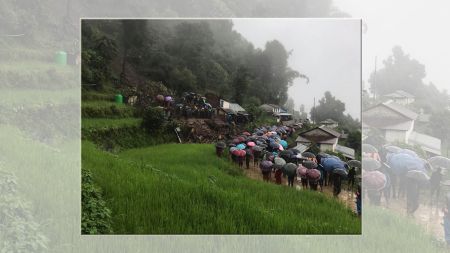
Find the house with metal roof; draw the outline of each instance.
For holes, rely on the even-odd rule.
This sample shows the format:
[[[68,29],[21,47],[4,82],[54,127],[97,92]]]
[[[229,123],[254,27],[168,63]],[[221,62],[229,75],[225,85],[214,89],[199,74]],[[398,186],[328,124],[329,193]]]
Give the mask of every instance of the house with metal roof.
[[[370,127],[375,128],[382,130],[385,139],[389,142],[394,142],[398,141],[406,143],[409,136],[413,130],[415,121],[418,116],[418,114],[401,105],[390,100],[385,102],[384,102],[367,109],[364,113],[363,122],[363,127],[370,128]]]
[[[341,133],[335,131],[323,125],[318,127],[308,130],[299,134],[296,140],[297,144],[301,144],[303,145],[310,146],[313,142],[317,144],[321,152],[329,151],[333,151],[334,153],[339,138]]]
[[[264,112],[272,114],[286,113],[287,111],[285,109],[278,105],[272,104],[264,104],[258,107],[264,111]]]
[[[395,92],[387,94],[382,97],[384,97],[390,100],[392,100],[396,103],[402,105],[407,105],[413,103],[415,100],[415,96],[405,91],[401,90],[400,90],[395,91]]]
[[[320,122],[319,123],[319,124],[324,125],[327,127],[332,128],[337,128],[338,126],[338,122],[332,119],[328,119],[324,120]]]
[[[420,133],[414,131],[414,127],[419,119],[419,114],[415,113],[404,106],[396,103],[392,99],[374,106],[366,110],[363,114],[363,128],[367,129],[374,128],[382,131],[384,139],[389,143],[401,142],[412,145],[418,145],[429,154],[434,155],[441,155],[441,140],[432,136]]]

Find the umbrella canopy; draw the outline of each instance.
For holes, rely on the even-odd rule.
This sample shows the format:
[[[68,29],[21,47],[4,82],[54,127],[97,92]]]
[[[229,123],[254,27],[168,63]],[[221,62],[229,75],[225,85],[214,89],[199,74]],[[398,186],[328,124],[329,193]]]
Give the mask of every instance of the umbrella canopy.
[[[390,153],[398,153],[402,151],[402,148],[395,146],[388,146],[384,147],[385,150]]]
[[[165,101],[164,100],[164,96],[162,95],[158,95],[156,96],[156,100],[157,100],[161,102]]]
[[[277,149],[281,146],[280,145],[274,142],[272,142],[268,145],[273,149]]]
[[[310,180],[319,180],[321,176],[321,174],[319,170],[315,169],[308,169],[306,173],[306,177]]]
[[[235,138],[231,141],[235,144],[239,144],[241,142],[239,138]]]
[[[363,158],[362,164],[362,168],[367,171],[373,171],[379,169],[381,167],[381,163],[378,161],[372,158]]]
[[[307,168],[302,166],[303,165],[299,165],[297,169],[297,175],[298,175],[303,178],[306,178],[307,173],[308,169]]]
[[[345,163],[339,159],[337,159],[333,157],[326,157],[321,159],[321,164],[323,167],[325,171],[331,171],[338,168],[345,168]]]
[[[239,139],[240,142],[245,142],[246,140],[246,138],[242,136],[240,136],[236,138]]]
[[[315,158],[316,157],[313,153],[309,152],[303,152],[302,155],[303,157],[310,158]]]
[[[271,171],[273,164],[272,162],[265,160],[260,163],[260,167],[261,171],[266,172]]]
[[[241,150],[245,149],[246,145],[241,143],[242,144],[238,144],[236,147],[236,148]]]
[[[274,160],[274,167],[277,169],[281,169],[286,163],[286,162],[283,158],[277,157],[275,157]]]
[[[407,154],[414,157],[418,157],[417,153],[416,152],[409,149],[403,149],[399,152],[402,153]]]
[[[172,101],[172,97],[171,96],[167,96],[163,99],[167,102]]]
[[[364,173],[363,172],[362,181],[365,189],[372,190],[377,190],[377,191],[381,190],[385,188],[387,182],[386,177],[382,172],[378,171],[368,171]]]
[[[235,147],[231,147],[230,149],[230,153],[232,153],[237,150],[239,150]]]
[[[286,149],[288,147],[288,143],[284,140],[280,140],[280,145],[284,148]]]
[[[265,133],[264,132],[260,130],[258,130],[257,132],[256,130],[256,135],[261,136]]]
[[[290,176],[294,176],[296,174],[297,166],[296,164],[292,163],[289,163],[285,164],[283,168],[285,173],[286,173],[286,175]]]
[[[424,171],[418,170],[411,170],[406,173],[406,177],[416,180],[419,182],[428,182],[430,178]]]
[[[346,177],[348,174],[347,170],[342,168],[338,168],[336,169],[335,169],[332,171],[333,173],[341,176]]]
[[[249,142],[248,141],[247,146],[252,147],[254,147],[256,144],[253,142]]]
[[[231,143],[227,145],[230,147],[235,147],[237,145],[233,143]]]
[[[235,150],[231,153],[234,155],[239,156],[237,157],[242,157],[246,155],[246,151],[244,150]]]
[[[252,134],[246,131],[242,133],[243,135],[247,136],[251,136]]]
[[[361,162],[357,160],[351,160],[347,162],[347,163],[349,167],[354,167],[361,168]]]
[[[309,169],[313,169],[317,168],[318,165],[313,161],[308,160],[304,160],[306,161],[303,161],[302,165],[307,168]]]
[[[428,162],[435,168],[440,167],[448,169],[450,169],[450,159],[442,156],[436,156],[429,159],[428,158]]]
[[[378,150],[373,146],[369,144],[362,144],[362,151],[365,153],[378,153]]]
[[[220,148],[224,149],[226,146],[226,144],[224,142],[220,141],[221,142],[217,142],[215,146],[218,148]]]
[[[393,173],[397,175],[403,174],[410,170],[421,170],[425,172],[426,171],[424,162],[420,159],[404,153],[396,153],[388,157],[388,159],[387,163],[390,167]]]
[[[280,143],[278,148],[281,152],[282,150],[283,152],[284,148]]]
[[[251,148],[255,151],[261,152],[264,148],[260,146],[254,146]]]

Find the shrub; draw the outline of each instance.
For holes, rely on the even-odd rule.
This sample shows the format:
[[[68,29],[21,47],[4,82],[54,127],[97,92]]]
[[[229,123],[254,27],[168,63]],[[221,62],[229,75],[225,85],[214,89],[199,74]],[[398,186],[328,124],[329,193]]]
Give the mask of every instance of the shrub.
[[[154,132],[158,130],[163,126],[164,122],[164,112],[162,109],[154,107],[148,107],[144,112],[142,126],[144,128],[149,132]]]
[[[92,178],[91,172],[86,168],[82,168],[82,217],[81,226],[83,234],[105,234],[112,233],[111,220],[111,213],[110,209],[106,206],[106,202],[103,200],[101,192],[99,188],[93,183]]]

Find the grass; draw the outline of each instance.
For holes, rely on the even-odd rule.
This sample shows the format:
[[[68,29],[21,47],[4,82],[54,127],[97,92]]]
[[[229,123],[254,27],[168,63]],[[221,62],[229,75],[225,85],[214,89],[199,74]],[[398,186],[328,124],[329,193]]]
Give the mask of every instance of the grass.
[[[90,129],[89,128],[93,129],[106,128],[116,128],[132,126],[140,126],[142,119],[140,118],[120,118],[116,119],[102,118],[83,118],[81,122],[82,122],[82,128]]]
[[[2,94],[2,98],[0,101],[0,105],[5,106],[16,106],[33,107],[51,104],[58,105],[56,104],[79,103],[80,99],[80,88],[57,89],[53,90],[31,89],[24,89],[4,88],[0,89],[0,94]]]
[[[361,233],[361,221],[355,217],[350,210],[340,203],[315,192],[302,192],[292,189],[249,179],[242,175],[242,172],[227,161],[215,157],[213,145],[189,144],[168,144],[145,148],[128,150],[116,156],[96,149],[92,143],[82,142],[82,165],[92,171],[94,180],[104,191],[104,197],[113,213],[113,229],[115,233],[124,234],[246,234],[357,234]]]

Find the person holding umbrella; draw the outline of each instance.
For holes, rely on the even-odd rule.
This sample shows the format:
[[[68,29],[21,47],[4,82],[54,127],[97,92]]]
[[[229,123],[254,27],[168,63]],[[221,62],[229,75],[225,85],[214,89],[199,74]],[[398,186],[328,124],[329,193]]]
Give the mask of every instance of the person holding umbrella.
[[[250,147],[249,147],[245,150],[246,152],[245,158],[246,162],[246,169],[248,170],[250,166],[250,160],[251,160],[253,155],[252,151]]]
[[[297,165],[293,163],[287,163],[284,167],[285,174],[287,175],[288,179],[288,186],[293,187],[294,183],[294,181],[296,174]]]
[[[442,179],[442,175],[441,173],[442,169],[443,168],[439,167],[431,174],[430,181],[430,201],[432,204],[433,198],[436,192],[436,199],[437,201],[439,200],[440,188],[440,184]]]

